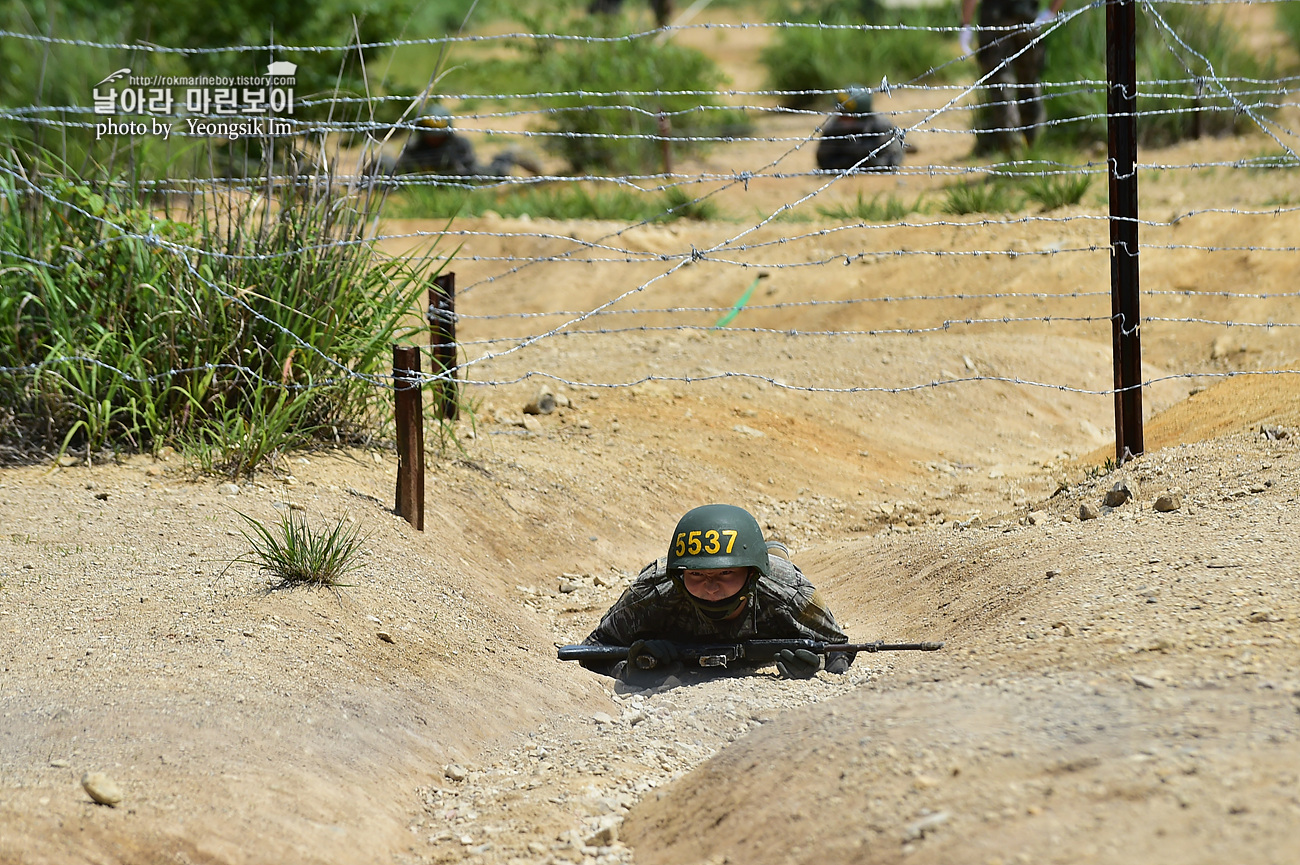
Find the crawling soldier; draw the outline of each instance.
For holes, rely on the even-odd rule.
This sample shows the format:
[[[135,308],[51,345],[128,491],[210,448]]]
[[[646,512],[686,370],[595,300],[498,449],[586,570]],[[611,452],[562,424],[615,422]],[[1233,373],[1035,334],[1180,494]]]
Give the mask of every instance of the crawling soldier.
[[[508,177],[516,165],[539,175],[542,171],[531,161],[509,151],[497,155],[486,166],[478,162],[472,144],[453,130],[451,114],[444,107],[435,105],[415,122],[417,129],[412,132],[399,157],[395,160],[382,160],[380,166],[383,174],[424,173],[446,176],[475,177]]]
[[[837,110],[824,125],[816,153],[817,167],[822,170],[845,171],[886,171],[894,169],[902,163],[904,149],[897,136],[895,127],[887,120],[872,111],[871,90],[857,85],[853,85],[838,94]]]
[[[785,556],[785,545],[765,542],[756,519],[744,509],[732,505],[714,504],[694,508],[677,523],[667,556],[647,565],[607,613],[584,643],[629,647],[627,660],[614,662],[583,661],[583,666],[638,687],[668,682],[685,671],[673,648],[674,643],[726,642],[780,638],[809,639],[831,643],[849,642],[823,601],[819,592]],[[785,678],[810,678],[821,669],[822,656],[804,649],[779,651],[776,660],[779,673]],[[834,653],[827,658],[827,672],[845,673],[854,658],[850,653]],[[643,669],[637,658],[644,653],[654,659],[653,669]]]

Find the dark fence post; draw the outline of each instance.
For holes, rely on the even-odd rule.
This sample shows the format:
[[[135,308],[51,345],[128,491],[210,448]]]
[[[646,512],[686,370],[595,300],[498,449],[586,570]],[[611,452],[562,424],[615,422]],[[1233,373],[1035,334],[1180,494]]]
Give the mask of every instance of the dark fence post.
[[[1136,0],[1110,0],[1107,5],[1107,95],[1112,303],[1112,324],[1116,428],[1116,458],[1118,464],[1144,452],[1142,415],[1138,227],[1137,151]]]
[[[420,356],[418,347],[393,345],[393,377],[395,392],[395,407],[398,463],[395,502],[395,510],[417,530],[424,531],[424,480],[422,406],[420,378]]]
[[[459,390],[455,375],[457,363],[455,298],[455,272],[448,272],[434,278],[433,285],[428,290],[428,306],[427,317],[430,327],[430,344],[432,359],[432,374],[450,373],[438,390],[438,413],[443,419],[456,420],[458,416]]]

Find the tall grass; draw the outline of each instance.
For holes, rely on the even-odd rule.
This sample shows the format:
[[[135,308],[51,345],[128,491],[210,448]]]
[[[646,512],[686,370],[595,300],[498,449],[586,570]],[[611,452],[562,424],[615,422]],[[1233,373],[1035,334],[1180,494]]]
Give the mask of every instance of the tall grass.
[[[1251,124],[1249,117],[1238,111],[1239,104],[1265,115],[1270,110],[1262,104],[1273,97],[1247,93],[1258,88],[1247,82],[1224,82],[1234,96],[1224,96],[1204,62],[1183,48],[1158,26],[1151,14],[1139,11],[1137,24],[1138,136],[1143,145],[1161,145],[1197,135],[1218,135],[1241,131]],[[1228,24],[1221,11],[1188,5],[1160,4],[1154,7],[1182,41],[1208,60],[1214,77],[1263,78],[1274,77],[1273,58],[1261,58],[1246,48],[1238,32]],[[1099,7],[1086,11],[1047,37],[1047,59],[1044,82],[1105,81],[1105,8]],[[1104,87],[1065,83],[1046,87],[1048,127],[1044,137],[1048,142],[1077,146],[1106,139],[1106,96]]]
[[[170,443],[191,453],[202,466],[234,475],[251,470],[286,446],[322,438],[337,442],[368,434],[386,392],[364,376],[384,371],[390,344],[403,334],[403,319],[432,269],[431,251],[408,260],[384,258],[364,235],[380,201],[372,192],[349,194],[306,174],[259,195],[209,188],[192,197],[184,217],[174,219],[149,207],[145,193],[129,184],[28,174],[11,153],[0,160],[0,367],[19,369],[0,373],[0,401],[14,408],[0,439],[25,452],[75,448],[93,457],[101,448],[148,450]]]

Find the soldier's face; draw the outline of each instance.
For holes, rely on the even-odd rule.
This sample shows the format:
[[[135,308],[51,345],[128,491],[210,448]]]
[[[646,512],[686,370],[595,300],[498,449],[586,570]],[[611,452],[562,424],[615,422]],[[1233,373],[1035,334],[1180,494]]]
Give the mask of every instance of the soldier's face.
[[[741,591],[749,577],[749,568],[726,568],[722,569],[700,569],[684,571],[682,577],[683,585],[690,594],[703,600],[716,601],[727,599]]]

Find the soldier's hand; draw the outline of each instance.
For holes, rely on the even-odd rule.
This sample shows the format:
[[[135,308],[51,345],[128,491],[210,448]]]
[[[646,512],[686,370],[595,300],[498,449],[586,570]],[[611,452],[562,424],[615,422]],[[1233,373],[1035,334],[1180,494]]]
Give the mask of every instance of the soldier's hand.
[[[842,675],[847,672],[852,662],[852,656],[845,653],[835,653],[826,655],[825,672]]]
[[[973,27],[967,25],[962,27],[959,37],[959,44],[963,55],[968,55],[973,52],[974,32]]]
[[[677,659],[677,654],[671,641],[665,640],[637,640],[628,649],[628,665],[642,670],[666,667]]]
[[[783,678],[800,679],[807,679],[815,676],[821,666],[821,660],[820,656],[806,649],[798,649],[794,650],[784,649],[776,653],[776,663],[778,671]]]

